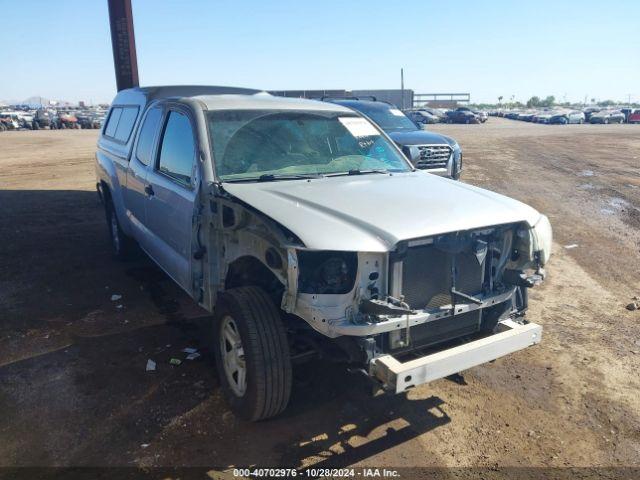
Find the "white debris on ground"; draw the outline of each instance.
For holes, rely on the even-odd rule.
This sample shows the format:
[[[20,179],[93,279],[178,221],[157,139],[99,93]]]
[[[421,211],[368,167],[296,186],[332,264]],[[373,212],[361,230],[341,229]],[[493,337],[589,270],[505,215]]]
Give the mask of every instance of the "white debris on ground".
[[[156,362],[148,358],[146,366],[146,371],[155,371],[156,369]]]
[[[111,299],[112,303],[113,302],[120,300],[122,297],[122,295],[117,294],[113,294],[110,299]]]
[[[573,249],[578,247],[580,245],[576,244],[568,244],[570,245],[565,245],[564,249]]]

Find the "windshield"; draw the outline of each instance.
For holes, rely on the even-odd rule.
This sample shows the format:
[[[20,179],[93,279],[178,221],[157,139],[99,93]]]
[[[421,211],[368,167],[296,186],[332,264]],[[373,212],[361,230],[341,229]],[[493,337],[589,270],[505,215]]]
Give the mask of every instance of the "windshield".
[[[365,103],[344,103],[344,105],[359,111],[371,119],[386,132],[405,131],[414,131],[419,129],[416,126],[403,112],[398,109],[388,105],[379,103],[373,105],[369,105]]]
[[[294,178],[334,174],[365,173],[372,171],[402,172],[411,170],[406,160],[386,138],[367,120],[354,114],[341,112],[262,110],[221,110],[207,113],[216,172],[221,181],[272,180],[282,177]]]

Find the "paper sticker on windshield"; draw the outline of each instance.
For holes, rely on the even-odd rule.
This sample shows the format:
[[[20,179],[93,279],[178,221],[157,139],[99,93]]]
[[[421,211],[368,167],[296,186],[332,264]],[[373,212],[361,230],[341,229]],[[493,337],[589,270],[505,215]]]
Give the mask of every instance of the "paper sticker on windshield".
[[[359,137],[378,136],[380,135],[373,125],[363,118],[359,117],[339,117],[338,119],[351,134],[355,137]]]
[[[391,109],[389,110],[393,115],[398,116],[404,116],[403,112],[397,109]]]

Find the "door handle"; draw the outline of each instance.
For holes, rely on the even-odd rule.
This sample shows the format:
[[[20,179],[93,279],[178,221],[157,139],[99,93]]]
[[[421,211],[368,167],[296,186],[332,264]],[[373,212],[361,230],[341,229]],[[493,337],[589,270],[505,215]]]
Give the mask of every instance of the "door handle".
[[[150,197],[154,195],[154,191],[152,186],[150,185],[146,185],[144,189],[145,193]]]

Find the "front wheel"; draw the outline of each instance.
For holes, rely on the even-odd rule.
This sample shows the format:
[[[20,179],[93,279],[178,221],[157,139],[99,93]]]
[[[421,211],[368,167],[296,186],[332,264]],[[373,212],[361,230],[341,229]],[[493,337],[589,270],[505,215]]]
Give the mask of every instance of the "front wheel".
[[[286,408],[291,393],[292,373],[287,336],[278,309],[265,291],[258,287],[240,287],[228,290],[221,294],[216,305],[214,315],[212,344],[218,373],[223,392],[233,412],[241,418],[252,421],[263,420],[279,414]]]

